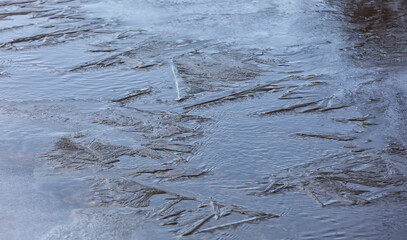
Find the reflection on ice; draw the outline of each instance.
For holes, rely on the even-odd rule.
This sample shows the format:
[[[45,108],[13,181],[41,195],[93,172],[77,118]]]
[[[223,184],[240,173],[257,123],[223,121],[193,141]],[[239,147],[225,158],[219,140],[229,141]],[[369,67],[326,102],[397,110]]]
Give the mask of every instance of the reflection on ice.
[[[406,116],[406,4],[401,0],[297,1],[290,2],[241,0],[235,1],[191,0],[137,0],[45,1],[30,0],[0,2],[0,117],[3,139],[0,143],[1,156],[0,189],[4,194],[0,201],[4,213],[0,218],[0,238],[15,239],[257,239],[313,239],[398,238],[405,235],[406,216],[398,214],[406,209],[407,166],[405,162],[407,141]]]

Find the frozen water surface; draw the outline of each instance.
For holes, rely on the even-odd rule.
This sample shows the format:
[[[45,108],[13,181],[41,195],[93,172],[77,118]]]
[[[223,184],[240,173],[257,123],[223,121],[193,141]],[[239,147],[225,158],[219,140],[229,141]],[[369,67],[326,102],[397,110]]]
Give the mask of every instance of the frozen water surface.
[[[407,234],[407,145],[405,120],[407,116],[407,3],[402,0],[295,1],[129,0],[20,0],[0,2],[0,162],[0,239],[404,239]]]

